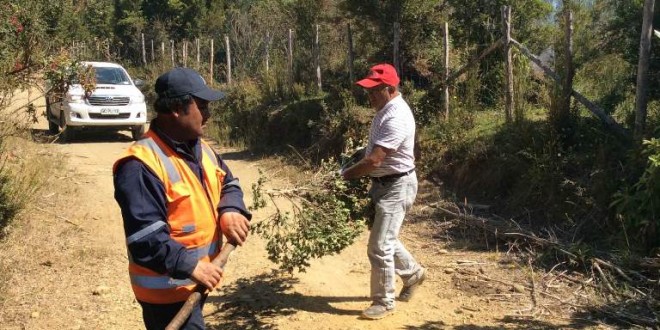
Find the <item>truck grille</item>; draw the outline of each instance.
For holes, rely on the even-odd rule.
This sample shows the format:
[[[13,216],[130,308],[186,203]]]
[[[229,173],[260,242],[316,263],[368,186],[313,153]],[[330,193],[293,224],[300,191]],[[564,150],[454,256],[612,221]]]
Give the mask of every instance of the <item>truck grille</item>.
[[[104,119],[108,120],[113,119],[127,119],[129,118],[131,114],[129,113],[122,113],[115,115],[104,115],[96,113],[89,113],[90,120],[91,119],[99,119],[103,120]]]
[[[109,96],[90,96],[88,99],[89,104],[95,106],[125,106],[129,104],[130,99],[129,97]]]

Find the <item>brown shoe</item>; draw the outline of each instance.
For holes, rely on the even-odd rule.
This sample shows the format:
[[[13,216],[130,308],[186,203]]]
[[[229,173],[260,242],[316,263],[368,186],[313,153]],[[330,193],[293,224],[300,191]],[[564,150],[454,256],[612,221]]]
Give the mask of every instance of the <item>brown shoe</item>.
[[[401,301],[408,302],[413,296],[416,290],[424,281],[426,277],[426,269],[422,267],[409,278],[404,285],[399,295],[399,300]]]
[[[364,310],[361,314],[363,318],[372,320],[376,320],[381,319],[393,313],[394,312],[394,308],[389,308],[385,306],[380,304],[374,303],[368,308]]]

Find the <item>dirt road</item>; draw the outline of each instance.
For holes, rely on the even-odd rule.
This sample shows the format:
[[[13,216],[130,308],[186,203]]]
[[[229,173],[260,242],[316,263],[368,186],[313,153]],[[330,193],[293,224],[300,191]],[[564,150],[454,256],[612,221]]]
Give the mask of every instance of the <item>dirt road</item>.
[[[454,243],[448,250],[446,238],[439,235],[438,222],[423,204],[426,197],[421,196],[413,218],[404,225],[403,238],[408,247],[429,270],[429,278],[413,301],[398,303],[396,313],[380,321],[359,320],[360,311],[369,305],[368,286],[369,267],[366,255],[366,233],[341,254],[314,261],[308,272],[286,276],[275,273],[276,266],[267,260],[263,242],[258,236],[251,236],[247,245],[234,252],[227,266],[224,286],[210,297],[205,309],[205,317],[210,329],[470,329],[516,329],[570,327],[566,306],[539,312],[530,317],[531,294],[500,283],[479,279],[478,273],[508,281],[519,279],[526,285],[529,272],[501,261],[502,253],[474,252]],[[2,256],[7,284],[0,312],[0,329],[141,329],[140,309],[131,292],[127,272],[127,260],[120,211],[114,200],[111,170],[112,164],[131,143],[127,134],[83,134],[78,141],[70,144],[45,143],[39,147],[46,153],[64,155],[63,170],[48,183],[50,187],[23,218],[23,222],[3,244]],[[260,161],[251,160],[245,152],[225,152],[224,156],[246,191],[257,178]],[[40,123],[35,132],[45,132],[45,123]],[[256,213],[253,222],[262,219],[266,213]]]

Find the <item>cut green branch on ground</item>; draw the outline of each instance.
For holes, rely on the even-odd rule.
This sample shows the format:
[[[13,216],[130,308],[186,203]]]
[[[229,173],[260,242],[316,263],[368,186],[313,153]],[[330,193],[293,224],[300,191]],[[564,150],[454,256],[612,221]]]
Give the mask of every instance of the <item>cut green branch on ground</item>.
[[[370,208],[367,193],[367,179],[347,181],[337,174],[338,163],[332,159],[323,162],[317,172],[310,176],[307,182],[292,189],[264,190],[264,185],[267,181],[262,172],[257,184],[253,184],[253,209],[262,208],[270,204],[274,206],[275,212],[266,219],[255,224],[252,229],[267,240],[267,249],[270,260],[278,264],[282,270],[293,272],[294,270],[303,271],[310,266],[310,260],[338,253],[353,243],[366,226]]]

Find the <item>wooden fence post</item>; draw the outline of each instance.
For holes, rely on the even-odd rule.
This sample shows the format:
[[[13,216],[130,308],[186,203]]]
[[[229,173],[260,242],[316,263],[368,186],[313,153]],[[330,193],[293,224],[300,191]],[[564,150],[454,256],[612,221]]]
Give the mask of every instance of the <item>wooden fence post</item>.
[[[171,63],[172,67],[175,67],[175,53],[174,44],[174,40],[170,40],[171,48]]]
[[[161,42],[161,61],[164,62],[165,56],[165,46],[164,42]]]
[[[288,69],[289,73],[290,87],[292,87],[294,81],[293,64],[293,30],[289,28],[288,35]]]
[[[560,110],[566,115],[568,115],[570,111],[573,87],[574,72],[573,63],[573,12],[568,8],[564,11],[565,27],[565,75],[562,90],[562,98],[560,106]]]
[[[269,66],[270,56],[269,52],[270,46],[270,35],[269,31],[266,31],[265,50],[265,67],[267,74],[269,71]]]
[[[317,86],[320,93],[322,90],[322,80],[320,62],[320,49],[319,26],[317,23],[316,27],[315,48],[315,58],[317,82]]]
[[[230,84],[232,83],[232,78],[231,57],[231,52],[230,47],[229,36],[226,35],[225,38],[226,55],[227,73],[227,83]]]
[[[197,69],[201,68],[200,67],[200,39],[198,38],[197,37],[195,41],[196,43],[196,48],[197,52],[196,55]]]
[[[444,82],[443,86],[444,102],[444,112],[445,120],[449,120],[449,105],[450,101],[449,97],[449,88],[448,79],[450,71],[449,67],[450,63],[449,56],[449,35],[448,24],[449,23],[445,22],[444,27]]]
[[[144,65],[148,64],[147,63],[146,56],[146,49],[145,44],[144,33],[141,33],[141,40],[142,56],[142,60]]]
[[[511,6],[502,6],[503,27],[505,58],[505,66],[506,92],[505,90],[506,105],[505,114],[507,123],[512,123],[514,102],[513,76],[512,51],[511,46]]]
[[[641,142],[645,132],[647,112],[648,95],[647,94],[648,72],[650,61],[651,41],[653,29],[654,0],[645,0],[644,7],[642,30],[640,41],[638,67],[637,78],[636,101],[636,110],[634,136],[636,141]]]
[[[401,72],[399,62],[399,58],[400,36],[400,26],[399,22],[395,22],[393,27],[394,31],[393,30],[394,35],[393,48],[393,65],[399,75],[401,74]]]
[[[183,67],[187,67],[188,53],[188,42],[187,40],[183,40],[182,51]]]
[[[210,54],[209,73],[209,84],[212,85],[213,85],[214,81],[214,41],[212,38],[210,41]]]
[[[151,47],[151,59],[152,63],[155,62],[154,46],[154,42],[152,38],[150,41]]]
[[[354,80],[354,73],[353,68],[354,58],[353,43],[351,27],[350,23],[348,23],[347,26],[348,49],[347,63],[349,74],[349,78],[350,84],[353,84]]]

